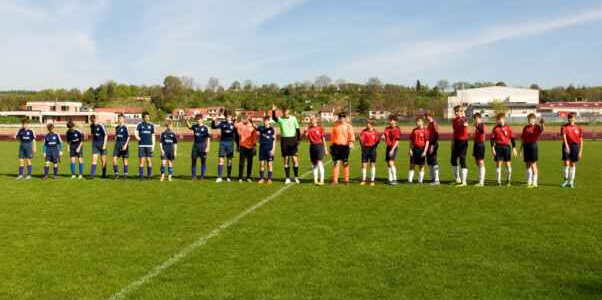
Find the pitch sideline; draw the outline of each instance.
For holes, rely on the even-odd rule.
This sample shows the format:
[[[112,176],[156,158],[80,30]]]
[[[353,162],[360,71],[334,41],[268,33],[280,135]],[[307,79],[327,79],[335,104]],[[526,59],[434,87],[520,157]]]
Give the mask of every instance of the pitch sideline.
[[[245,217],[266,204],[270,202],[284,192],[297,184],[290,184],[282,187],[272,194],[248,208],[233,218],[223,223],[219,226],[211,231],[207,234],[184,248],[159,265],[156,266],[143,276],[124,287],[116,293],[111,296],[108,300],[120,300],[125,299],[125,296],[143,285],[190,254],[190,253],[206,244],[210,239],[217,236],[224,230],[237,223]],[[305,178],[313,172],[310,170],[303,174],[302,174],[300,178]],[[326,165],[331,164],[331,160],[325,164]]]

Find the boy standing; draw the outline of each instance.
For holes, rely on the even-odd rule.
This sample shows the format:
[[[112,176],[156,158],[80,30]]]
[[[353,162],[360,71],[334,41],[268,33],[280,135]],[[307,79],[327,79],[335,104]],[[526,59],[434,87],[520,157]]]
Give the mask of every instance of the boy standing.
[[[410,148],[409,152],[410,158],[410,166],[408,176],[408,182],[412,183],[414,178],[415,168],[417,165],[419,168],[418,183],[421,184],[423,183],[424,175],[424,170],[425,160],[429,146],[428,133],[424,125],[424,120],[421,116],[416,119],[416,127],[413,129],[410,135]]]
[[[147,178],[151,179],[152,173],[152,158],[153,152],[155,145],[156,140],[155,135],[154,124],[150,123],[150,114],[147,112],[143,112],[142,117],[143,117],[143,121],[136,125],[135,137],[138,142],[139,171],[139,176],[140,180],[144,179],[144,167],[146,163],[147,169]]]
[[[53,165],[53,179],[58,175],[58,164],[62,155],[62,142],[60,136],[54,132],[54,124],[48,124],[47,127],[48,132],[44,139],[44,147],[43,149],[45,161],[44,170],[44,174],[43,178],[44,180],[48,179],[49,173],[49,166],[51,162]]]
[[[342,163],[343,167],[343,178],[345,185],[349,184],[350,178],[350,171],[348,158],[349,158],[350,151],[355,141],[355,136],[353,126],[346,121],[346,113],[339,113],[337,121],[332,128],[331,139],[331,150],[330,152],[332,156],[334,164],[333,169],[333,184],[336,185],[339,181],[339,169]]]
[[[165,181],[165,169],[167,164],[168,172],[168,181],[172,181],[173,169],[173,162],[177,156],[177,138],[176,134],[172,130],[172,124],[170,120],[165,123],[166,130],[160,134],[160,139],[161,161],[162,159],[161,168],[161,174],[160,181]]]
[[[427,132],[429,139],[429,147],[426,158],[430,173],[430,177],[432,182],[431,185],[440,185],[439,172],[439,167],[437,158],[438,146],[439,148],[438,140],[439,138],[438,125],[433,116],[433,113],[430,111],[426,113],[426,118],[428,122]]]
[[[365,185],[367,177],[367,168],[370,167],[371,173],[370,182],[370,186],[374,186],[376,177],[376,165],[377,151],[379,140],[380,140],[379,135],[374,128],[374,123],[372,120],[368,120],[366,128],[360,133],[360,143],[362,150],[362,178],[361,185]]]
[[[324,185],[325,170],[323,161],[324,157],[327,153],[326,146],[326,141],[324,129],[318,122],[318,118],[314,115],[312,115],[310,121],[311,123],[309,127],[305,130],[304,135],[308,138],[310,145],[310,159],[312,164],[312,168],[314,180],[314,185]]]
[[[259,150],[259,157],[260,169],[259,176],[260,178],[258,183],[261,184],[266,182],[264,178],[266,166],[267,165],[268,172],[267,183],[270,184],[272,183],[273,166],[274,150],[276,146],[276,132],[274,128],[270,126],[271,116],[263,116],[263,125],[258,127],[256,129],[259,134],[259,139],[260,143]]]
[[[36,152],[36,138],[35,134],[29,127],[29,120],[25,118],[21,122],[22,126],[16,134],[14,138],[20,141],[18,159],[19,157],[19,170],[17,180],[24,179],[31,179],[32,173],[32,162],[33,156]],[[24,172],[25,164],[27,164],[27,176],[24,177]]]
[[[466,163],[466,156],[468,145],[468,122],[465,117],[464,110],[460,105],[454,107],[455,117],[452,122],[453,133],[453,137],[451,159],[452,171],[454,178],[456,184],[461,187],[467,186],[467,181],[468,169]],[[458,166],[458,160],[459,161],[460,169]]]
[[[236,129],[233,123],[233,119],[230,117],[229,112],[226,111],[224,114],[226,119],[218,124],[216,123],[216,119],[212,119],[211,128],[220,130],[219,157],[218,168],[217,173],[218,176],[215,182],[219,183],[223,181],[222,176],[223,170],[223,166],[226,159],[227,161],[227,174],[226,181],[230,182],[230,180],[232,169],[232,161],[234,153],[234,141],[236,133]]]
[[[123,167],[124,179],[128,177],[129,172],[128,168],[129,150],[130,135],[127,127],[125,124],[125,117],[122,113],[118,117],[118,124],[115,128],[115,143],[113,151],[113,171],[115,175],[115,179],[119,179],[119,170],[118,161],[120,157],[123,162]]]
[[[568,123],[561,127],[561,133],[563,140],[563,149],[562,158],[564,165],[564,181],[561,187],[567,187],[574,188],[575,186],[576,164],[582,157],[584,141],[582,129],[576,125],[576,113],[569,113],[568,118]]]
[[[401,136],[401,132],[400,128],[396,125],[397,116],[391,115],[389,118],[389,125],[385,129],[383,135],[385,139],[386,149],[385,160],[388,166],[388,183],[392,185],[397,185],[397,173],[395,164],[399,143]]]
[[[210,145],[210,141],[211,135],[208,127],[203,124],[203,116],[200,114],[196,114],[195,119],[196,123],[191,125],[189,120],[186,118],[186,122],[188,129],[193,130],[194,138],[191,155],[191,175],[193,182],[196,178],[197,170],[197,160],[199,157],[201,161],[201,165],[200,180],[204,179],[206,172],[207,163],[206,161],[207,157],[207,153],[209,153]]]
[[[92,139],[92,164],[91,168],[90,175],[93,180],[96,174],[97,162],[100,155],[102,170],[102,178],[106,177],[106,153],[107,141],[108,137],[104,125],[96,123],[96,116],[93,114],[90,118],[91,126],[90,124]]]
[[[537,118],[535,114],[532,113],[528,115],[528,125],[523,128],[521,138],[522,139],[521,150],[527,170],[527,188],[534,188],[538,187],[538,169],[537,165],[538,157],[538,144],[537,144],[539,137],[544,130],[544,122],[543,117],[537,125]]]
[[[72,174],[71,178],[73,179],[77,178],[82,179],[84,170],[83,145],[84,136],[82,132],[76,128],[74,122],[70,119],[67,124],[68,129],[66,133],[67,142],[69,147],[70,165],[71,174]],[[79,176],[76,176],[76,160],[79,165]]]
[[[493,129],[491,136],[491,143],[492,151],[496,164],[496,176],[498,187],[502,184],[501,178],[502,176],[501,166],[505,165],[507,173],[507,186],[511,186],[512,173],[511,160],[512,155],[516,157],[517,155],[515,146],[515,142],[511,128],[505,124],[505,113],[501,113],[496,116],[497,124]]]
[[[484,159],[485,157],[485,125],[481,122],[481,113],[477,113],[473,116],[474,122],[474,130],[473,143],[474,141],[473,150],[473,156],[475,159],[476,165],[479,170],[479,182],[474,186],[479,187],[485,187],[485,179],[486,171]]]

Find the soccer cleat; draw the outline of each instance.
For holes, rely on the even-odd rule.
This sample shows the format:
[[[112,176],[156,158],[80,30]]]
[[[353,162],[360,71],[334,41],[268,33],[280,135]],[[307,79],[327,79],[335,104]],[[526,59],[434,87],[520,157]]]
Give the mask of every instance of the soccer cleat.
[[[25,178],[25,180],[31,180],[32,176],[31,178],[31,175],[27,175]]]
[[[160,178],[160,180],[161,182],[165,180],[165,176],[163,173]]]
[[[294,181],[296,184],[300,184],[300,182],[299,178],[295,177]]]
[[[485,185],[481,183],[477,183],[473,186],[478,187],[484,187]]]
[[[461,183],[457,185],[456,186],[456,187],[461,188],[461,187],[465,187],[468,185],[465,183]]]
[[[168,181],[170,181],[171,183],[172,179],[172,175],[168,175]]]
[[[22,175],[18,175],[20,176],[16,177],[16,180],[20,180],[24,178]]]
[[[369,185],[371,186],[375,186],[375,182],[373,181],[371,181]]]
[[[237,180],[239,181],[237,182],[242,183],[243,181],[243,179],[241,178]]]
[[[566,181],[562,183],[561,186],[563,188],[565,188],[569,186],[569,183]]]
[[[270,179],[268,179],[267,182],[267,184],[271,185],[272,184],[272,180]]]
[[[513,186],[512,185],[512,183],[511,182],[507,182],[506,186],[509,187]]]
[[[292,181],[288,178],[285,179],[285,184],[290,184],[291,182]]]
[[[258,182],[258,184],[263,184],[264,183],[264,179],[260,179]]]
[[[538,188],[538,184],[532,184],[532,186],[530,187],[534,188]]]
[[[326,184],[322,181],[319,181],[315,184],[318,186],[323,186]]]
[[[72,175],[71,178],[71,179],[75,179],[78,177],[76,175]]]
[[[440,182],[438,181],[434,181],[436,182],[432,182],[431,185],[432,186],[439,186],[440,184]]]
[[[363,186],[367,184],[366,183],[365,181],[361,181],[360,184],[361,185]]]
[[[226,179],[227,182],[231,182],[231,180],[229,177],[227,178]]]
[[[48,180],[49,179],[48,175],[44,176],[43,175],[42,180]]]
[[[215,182],[218,183],[220,183],[224,180],[220,177],[218,177]]]
[[[81,175],[78,175],[78,179],[83,179],[83,175],[79,174]]]
[[[392,181],[391,180],[390,185],[394,186],[398,185],[397,181]]]
[[[462,184],[462,179],[460,178],[456,178],[456,182],[454,183],[458,184]]]
[[[247,178],[247,182],[252,183],[253,182],[251,178]]]

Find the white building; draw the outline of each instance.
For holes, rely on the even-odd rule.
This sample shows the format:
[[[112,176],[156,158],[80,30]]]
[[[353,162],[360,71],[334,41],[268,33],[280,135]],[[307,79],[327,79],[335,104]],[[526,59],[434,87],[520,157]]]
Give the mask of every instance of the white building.
[[[383,120],[388,119],[391,114],[391,112],[386,110],[370,110],[368,114],[370,119],[379,120]]]
[[[509,117],[525,117],[531,113],[536,113],[539,102],[539,90],[522,88],[517,88],[498,86],[488,87],[462,90],[458,90],[455,96],[448,97],[448,106],[445,115],[448,118],[453,118],[454,115],[453,108],[458,105],[466,106],[467,115],[471,115],[477,112],[486,117],[493,117],[494,113],[492,106],[492,102],[499,101],[503,102],[508,110],[507,113]]]
[[[330,107],[326,106],[327,107],[322,107],[320,110],[320,116],[321,120],[328,122],[331,122],[335,120],[336,119],[335,115],[335,111],[334,107]]]

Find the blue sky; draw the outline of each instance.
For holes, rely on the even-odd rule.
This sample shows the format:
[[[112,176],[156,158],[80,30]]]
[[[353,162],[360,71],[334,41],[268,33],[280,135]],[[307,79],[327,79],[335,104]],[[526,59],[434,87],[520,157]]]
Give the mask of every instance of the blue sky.
[[[257,83],[284,83],[309,80],[323,74],[350,82],[363,82],[375,76],[386,82],[412,85],[418,79],[433,85],[439,79],[454,81],[504,81],[511,85],[524,86],[534,83],[547,87],[562,85],[602,85],[602,1],[510,0],[487,3],[474,0],[373,1],[295,0],[177,0],[170,1],[140,0],[98,0],[76,1],[42,0],[7,0],[0,3],[0,35],[4,43],[0,48],[0,89],[30,89],[95,86],[109,79],[135,84],[159,84],[166,75],[189,76],[203,86],[210,76],[218,77],[223,84],[250,79]]]

